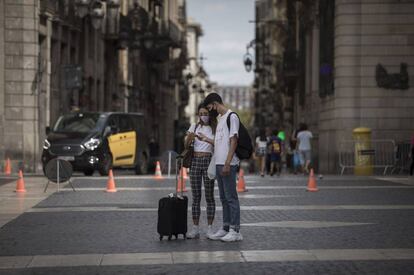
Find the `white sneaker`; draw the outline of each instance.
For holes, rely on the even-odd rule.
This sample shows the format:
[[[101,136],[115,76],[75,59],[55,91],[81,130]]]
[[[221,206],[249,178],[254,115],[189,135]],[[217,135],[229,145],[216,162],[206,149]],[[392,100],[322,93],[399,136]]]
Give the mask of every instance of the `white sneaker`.
[[[219,240],[227,234],[229,233],[223,229],[218,230],[216,233],[215,233],[207,237],[211,240]]]
[[[214,233],[213,229],[211,225],[209,225],[206,233],[206,236],[209,240],[210,236],[214,235]]]
[[[199,226],[193,226],[192,230],[185,236],[189,239],[198,239],[200,236],[200,231]]]
[[[226,235],[221,238],[221,241],[226,242],[231,242],[242,241],[243,239],[241,233],[234,231],[236,230],[231,229],[230,230]]]

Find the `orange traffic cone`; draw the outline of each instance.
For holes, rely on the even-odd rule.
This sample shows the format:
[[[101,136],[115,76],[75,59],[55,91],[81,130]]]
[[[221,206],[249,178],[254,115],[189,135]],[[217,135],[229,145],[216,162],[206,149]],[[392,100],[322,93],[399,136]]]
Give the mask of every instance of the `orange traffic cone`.
[[[157,161],[156,164],[156,169],[154,178],[157,179],[164,179],[162,175],[159,161]]]
[[[183,178],[185,179],[189,179],[187,171],[187,168],[183,168]]]
[[[244,173],[243,169],[240,169],[239,176],[237,184],[237,191],[240,192],[246,192],[248,191],[246,187],[244,177]]]
[[[318,190],[316,180],[315,178],[313,169],[310,170],[310,175],[309,175],[307,191],[312,192],[317,192]]]
[[[109,174],[107,183],[107,187],[106,192],[117,192],[114,179],[113,177],[113,173],[111,168],[109,171]]]
[[[185,168],[181,168],[180,170],[180,174],[178,180],[177,194],[179,192],[187,192],[186,187],[186,183],[185,185],[186,178],[185,180],[184,174]]]
[[[18,193],[24,193],[26,192],[24,180],[22,170],[19,170],[19,179],[18,179],[16,184],[16,188],[15,192]]]
[[[4,174],[7,175],[11,175],[11,163],[9,158],[7,158],[4,169]]]

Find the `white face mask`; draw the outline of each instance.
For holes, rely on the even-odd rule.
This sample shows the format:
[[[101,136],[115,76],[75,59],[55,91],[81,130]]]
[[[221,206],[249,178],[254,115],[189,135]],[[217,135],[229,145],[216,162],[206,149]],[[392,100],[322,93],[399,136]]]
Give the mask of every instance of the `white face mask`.
[[[200,116],[201,121],[206,124],[209,123],[209,116]]]

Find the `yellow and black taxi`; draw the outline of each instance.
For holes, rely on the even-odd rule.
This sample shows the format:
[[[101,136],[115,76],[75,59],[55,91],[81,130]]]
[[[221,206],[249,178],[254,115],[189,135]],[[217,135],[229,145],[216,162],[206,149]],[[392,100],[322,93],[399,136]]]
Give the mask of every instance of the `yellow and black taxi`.
[[[145,132],[143,115],[135,113],[112,113],[74,112],[59,117],[53,128],[46,128],[47,136],[43,144],[42,163],[44,168],[51,159],[58,157],[68,161],[72,164],[74,171],[80,171],[87,175],[92,175],[96,169],[102,175],[108,175],[110,169],[114,167],[127,168],[134,168],[137,174],[144,174],[147,172],[148,160],[147,140]]]

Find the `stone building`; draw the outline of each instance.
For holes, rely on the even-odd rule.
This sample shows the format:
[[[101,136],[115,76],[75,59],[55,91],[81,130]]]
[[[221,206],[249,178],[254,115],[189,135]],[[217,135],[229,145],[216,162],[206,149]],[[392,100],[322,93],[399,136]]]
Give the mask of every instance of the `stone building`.
[[[202,26],[191,18],[189,18],[187,26],[187,41],[188,57],[189,63],[184,72],[185,76],[186,76],[189,93],[189,102],[185,109],[186,115],[190,124],[196,123],[198,118],[198,111],[197,109],[199,105],[204,99],[206,94],[211,88],[207,74],[203,67],[203,56],[199,52],[199,40],[203,35],[203,31]]]
[[[249,111],[253,109],[253,97],[252,88],[248,86],[220,86],[217,88],[217,92],[222,98],[224,103],[234,109],[240,111]]]
[[[156,1],[152,0],[83,0],[79,1],[59,0],[1,0],[0,6],[0,31],[0,159],[11,158],[14,169],[22,165],[26,171],[40,172],[40,156],[45,135],[45,128],[54,124],[59,116],[72,110],[101,111],[142,112],[146,118],[147,134],[155,137],[159,142],[162,151],[174,148],[174,141],[179,130],[176,126],[184,114],[180,112],[187,103],[187,90],[184,84],[182,72],[187,62],[185,40],[186,23],[185,0]]]
[[[293,99],[291,106],[293,113],[293,126],[297,127],[299,123],[306,122],[316,137],[313,142],[314,154],[314,162],[321,172],[330,172],[337,173],[339,168],[339,148],[341,141],[352,139],[352,129],[359,127],[371,127],[373,139],[392,139],[398,142],[409,139],[414,130],[414,80],[414,71],[412,67],[414,52],[413,42],[414,18],[414,1],[345,0],[291,1],[269,0],[269,6],[278,9],[284,7],[286,23],[282,25],[285,32],[283,43],[284,50],[282,64],[279,70],[277,82]]]

